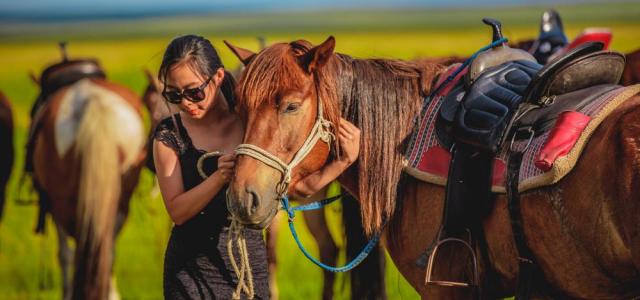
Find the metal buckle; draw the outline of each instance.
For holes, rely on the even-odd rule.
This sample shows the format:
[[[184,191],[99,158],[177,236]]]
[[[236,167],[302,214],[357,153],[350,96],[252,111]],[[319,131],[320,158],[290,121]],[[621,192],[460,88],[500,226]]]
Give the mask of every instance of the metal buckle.
[[[555,101],[556,97],[556,95],[552,95],[550,96],[543,96],[540,100],[539,104],[544,107],[552,105]]]
[[[530,134],[526,145],[523,150],[518,151],[522,153],[526,151],[529,147],[535,134],[535,131],[530,127],[525,127],[524,130],[519,129],[515,132],[513,134],[511,139],[510,146],[509,148],[511,152],[516,152],[515,148],[514,147],[515,138],[518,134],[518,132],[524,131],[529,133]]]

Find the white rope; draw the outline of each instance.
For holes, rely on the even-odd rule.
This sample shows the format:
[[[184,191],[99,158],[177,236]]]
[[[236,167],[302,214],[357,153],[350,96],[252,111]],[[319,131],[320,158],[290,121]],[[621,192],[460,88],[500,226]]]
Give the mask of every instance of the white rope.
[[[230,260],[235,273],[238,279],[238,284],[235,291],[232,293],[233,300],[240,299],[243,291],[248,297],[248,299],[254,299],[254,288],[252,275],[252,271],[250,265],[246,243],[242,229],[238,221],[234,219],[231,224],[228,233],[227,249]],[[240,267],[238,267],[233,250],[233,244],[234,240],[237,243],[238,251],[240,258]]]

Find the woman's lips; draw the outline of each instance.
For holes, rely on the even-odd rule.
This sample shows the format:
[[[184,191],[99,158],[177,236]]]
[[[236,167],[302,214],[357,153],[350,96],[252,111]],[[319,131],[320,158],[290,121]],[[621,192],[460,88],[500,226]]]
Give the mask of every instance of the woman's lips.
[[[194,116],[197,115],[198,111],[196,110],[190,110],[188,111],[189,113],[190,114]]]

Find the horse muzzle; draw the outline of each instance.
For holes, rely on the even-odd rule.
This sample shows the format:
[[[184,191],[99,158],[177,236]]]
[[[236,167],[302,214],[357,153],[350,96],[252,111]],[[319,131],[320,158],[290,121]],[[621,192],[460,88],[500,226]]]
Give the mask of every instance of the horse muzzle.
[[[237,189],[230,187],[227,191],[226,201],[227,207],[233,218],[245,226],[256,229],[263,229],[267,227],[278,212],[279,204],[275,199],[266,199],[259,193],[249,187]],[[268,198],[274,198],[274,196]]]

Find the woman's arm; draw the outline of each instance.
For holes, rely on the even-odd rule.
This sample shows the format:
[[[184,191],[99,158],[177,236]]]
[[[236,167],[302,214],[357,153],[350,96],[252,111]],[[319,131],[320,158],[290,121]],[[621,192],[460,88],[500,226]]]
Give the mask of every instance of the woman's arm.
[[[341,148],[341,156],[323,167],[319,170],[309,175],[295,185],[294,190],[295,195],[303,197],[307,197],[316,193],[336,178],[354,162],[358,157],[360,146],[360,130],[351,123],[341,118],[338,136]]]
[[[174,151],[160,141],[154,140],[153,147],[153,155],[156,168],[156,174],[167,212],[175,224],[181,225],[201,211],[213,197],[213,195],[217,194],[231,178],[235,159],[233,155],[224,155],[218,158],[218,170],[202,182],[195,187],[185,192],[182,180],[182,176],[178,157]]]

